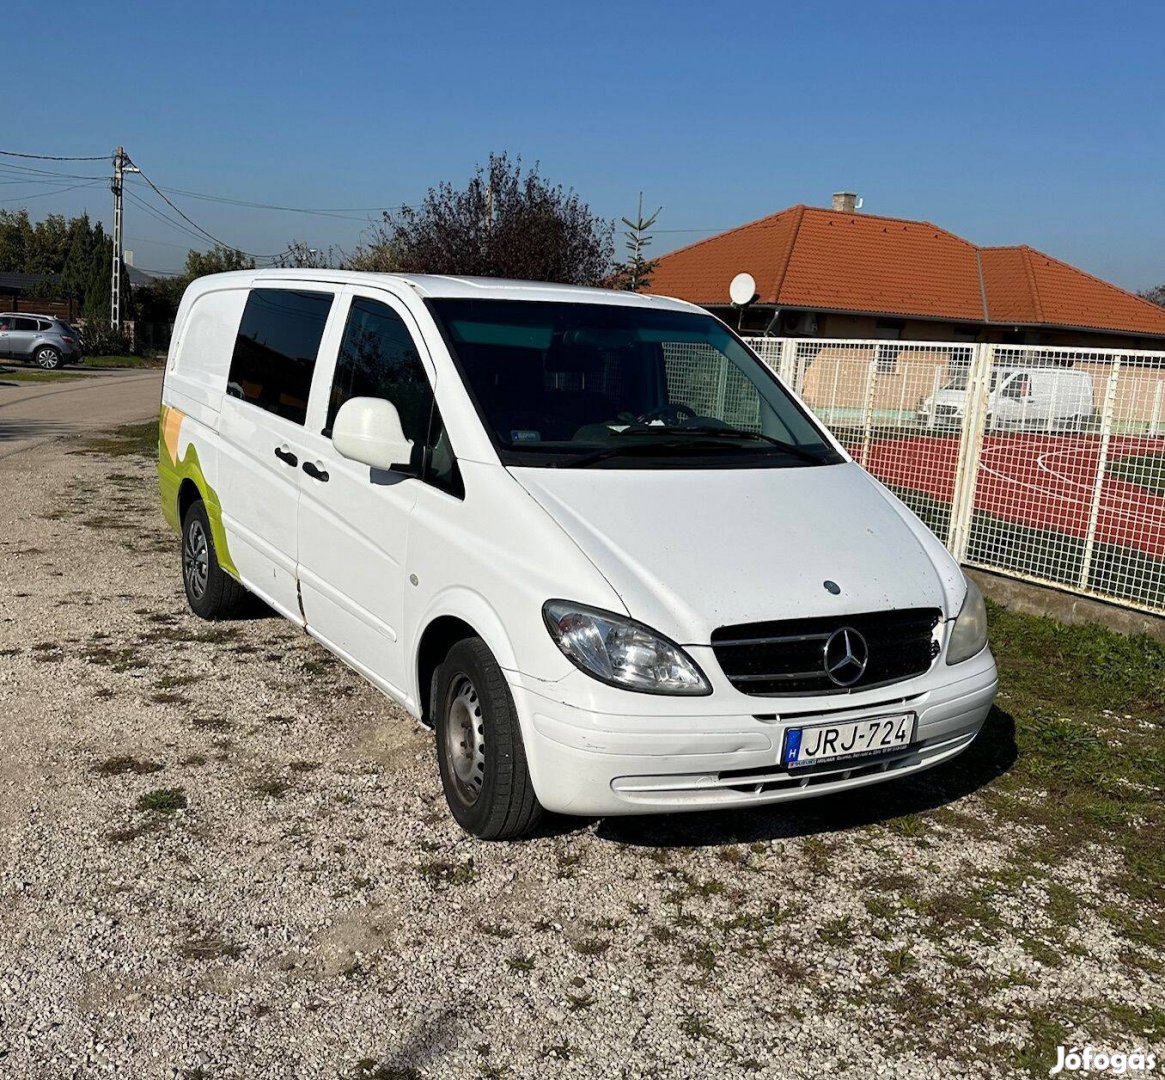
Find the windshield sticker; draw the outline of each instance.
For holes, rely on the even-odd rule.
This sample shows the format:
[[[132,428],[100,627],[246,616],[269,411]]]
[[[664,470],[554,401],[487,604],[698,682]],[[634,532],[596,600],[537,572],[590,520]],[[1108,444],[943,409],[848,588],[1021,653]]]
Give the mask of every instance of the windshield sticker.
[[[541,442],[541,435],[539,431],[529,430],[511,430],[511,442],[516,443]]]

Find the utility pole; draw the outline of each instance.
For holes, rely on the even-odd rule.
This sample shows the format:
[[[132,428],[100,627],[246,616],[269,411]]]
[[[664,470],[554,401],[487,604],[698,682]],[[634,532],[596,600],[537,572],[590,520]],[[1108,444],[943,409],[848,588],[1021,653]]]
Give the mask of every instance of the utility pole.
[[[121,273],[123,178],[125,158],[124,148],[120,145],[115,148],[113,160],[114,173],[111,187],[114,197],[113,243],[111,273],[111,327],[116,331],[120,326]]]
[[[114,200],[113,245],[111,273],[111,328],[118,330],[121,324],[121,271],[123,238],[122,217],[123,195],[123,178],[125,173],[139,171],[132,163],[126,154],[123,147],[119,145],[115,150],[113,158],[114,175],[111,184]]]

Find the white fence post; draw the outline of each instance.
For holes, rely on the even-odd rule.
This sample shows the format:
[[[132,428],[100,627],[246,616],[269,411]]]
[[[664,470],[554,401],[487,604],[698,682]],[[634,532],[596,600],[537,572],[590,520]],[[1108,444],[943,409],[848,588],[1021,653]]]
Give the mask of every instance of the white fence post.
[[[973,346],[965,394],[959,448],[956,465],[947,542],[948,549],[958,562],[964,562],[968,551],[970,528],[974,509],[975,491],[981,459],[992,372],[995,359],[995,346],[991,344],[977,344]]]
[[[1102,492],[1106,475],[1108,454],[1111,437],[1113,416],[1115,405],[1117,384],[1121,366],[1121,358],[1118,354],[1113,359],[1102,408],[1100,431],[1100,447],[1097,465],[1096,477],[1094,482],[1078,586],[1083,591],[1089,591],[1089,585]]]
[[[1165,382],[1157,381],[1155,388],[1151,418],[1148,430],[1148,434],[1150,438],[1156,438],[1159,432],[1160,420],[1161,422],[1163,390],[1165,390]]]
[[[781,340],[780,357],[778,363],[778,374],[780,379],[796,393],[800,393],[800,388],[797,384],[796,371],[796,339],[787,337]]]
[[[869,456],[872,432],[872,418],[877,379],[878,360],[876,356],[869,363],[866,382],[861,421],[862,429],[862,438],[859,461],[863,468],[868,467]]]

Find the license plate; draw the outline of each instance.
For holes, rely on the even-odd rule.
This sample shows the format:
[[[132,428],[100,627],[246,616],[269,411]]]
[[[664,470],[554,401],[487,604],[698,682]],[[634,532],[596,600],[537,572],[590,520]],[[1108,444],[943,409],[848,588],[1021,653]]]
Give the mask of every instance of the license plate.
[[[836,763],[879,756],[904,748],[912,742],[916,718],[914,712],[867,718],[831,724],[787,729],[785,737],[781,763],[792,771],[807,768],[825,762]]]

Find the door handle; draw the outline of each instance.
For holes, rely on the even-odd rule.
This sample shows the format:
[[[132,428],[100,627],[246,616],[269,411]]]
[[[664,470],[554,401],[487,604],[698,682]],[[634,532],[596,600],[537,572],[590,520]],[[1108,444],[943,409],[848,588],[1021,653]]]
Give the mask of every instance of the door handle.
[[[281,460],[288,465],[294,467],[298,464],[298,459],[295,454],[285,447],[277,447],[274,451],[275,455]]]
[[[321,482],[327,482],[329,479],[329,473],[320,466],[309,461],[305,461],[302,467],[304,472],[311,477]]]

